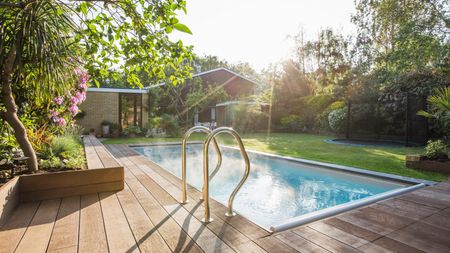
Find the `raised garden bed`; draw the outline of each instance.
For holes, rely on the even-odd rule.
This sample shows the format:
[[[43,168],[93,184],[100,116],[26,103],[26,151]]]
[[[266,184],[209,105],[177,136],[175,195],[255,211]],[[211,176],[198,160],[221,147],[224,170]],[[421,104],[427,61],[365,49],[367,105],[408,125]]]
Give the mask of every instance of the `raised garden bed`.
[[[437,172],[445,173],[450,174],[450,161],[446,160],[445,161],[433,160],[426,159],[425,157],[418,155],[407,155],[406,158],[406,167],[421,170]]]
[[[85,136],[83,140],[85,148],[87,166],[87,170],[62,171],[51,173],[47,173],[27,175],[22,175],[14,178],[0,188],[0,227],[3,223],[5,218],[15,207],[20,202],[34,201],[95,193],[122,190],[124,187],[124,169],[102,144],[99,140],[92,136]]]

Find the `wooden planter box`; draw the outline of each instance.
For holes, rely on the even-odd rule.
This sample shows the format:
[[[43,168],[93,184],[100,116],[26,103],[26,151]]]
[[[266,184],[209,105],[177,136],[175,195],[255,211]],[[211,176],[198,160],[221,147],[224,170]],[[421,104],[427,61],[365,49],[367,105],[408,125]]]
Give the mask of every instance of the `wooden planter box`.
[[[445,173],[450,174],[450,162],[444,162],[432,160],[427,160],[422,157],[423,156],[417,155],[407,155],[406,158],[406,167],[421,170],[437,172]]]
[[[102,192],[116,191],[124,189],[124,169],[100,142],[94,136],[86,136],[84,139],[86,158],[88,166],[88,170],[69,171],[65,171],[43,174],[25,175],[19,176],[11,180],[0,188],[0,227],[6,218],[19,202],[35,201],[58,198]]]

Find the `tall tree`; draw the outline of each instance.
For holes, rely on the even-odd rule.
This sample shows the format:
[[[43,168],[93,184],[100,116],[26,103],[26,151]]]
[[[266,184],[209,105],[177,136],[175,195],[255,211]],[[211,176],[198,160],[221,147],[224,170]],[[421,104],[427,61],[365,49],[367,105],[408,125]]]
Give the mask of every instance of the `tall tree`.
[[[65,93],[75,80],[74,68],[80,65],[84,66],[90,73],[94,81],[98,86],[98,80],[108,78],[118,79],[121,73],[125,73],[128,83],[137,86],[143,86],[137,72],[143,70],[148,76],[160,79],[168,79],[173,84],[181,83],[185,76],[190,76],[190,67],[182,64],[184,58],[191,58],[191,49],[184,47],[183,42],[169,40],[168,35],[174,29],[184,32],[190,33],[189,29],[176,18],[176,11],[185,11],[185,1],[161,0],[145,0],[136,2],[131,0],[107,1],[98,0],[88,1],[32,0],[7,0],[0,2],[0,53],[2,90],[0,104],[1,117],[13,128],[15,136],[25,155],[29,157],[28,166],[31,171],[38,170],[37,161],[35,153],[28,139],[25,127],[18,118],[14,92],[24,91],[35,97],[36,101],[47,102],[52,95]],[[168,65],[172,70],[168,76],[164,70]]]

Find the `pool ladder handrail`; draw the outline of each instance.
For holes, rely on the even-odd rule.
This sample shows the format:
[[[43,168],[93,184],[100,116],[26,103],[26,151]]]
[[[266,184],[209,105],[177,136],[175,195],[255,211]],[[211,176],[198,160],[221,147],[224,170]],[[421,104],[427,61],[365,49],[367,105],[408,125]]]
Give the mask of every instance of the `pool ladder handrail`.
[[[241,138],[239,134],[233,129],[228,127],[219,127],[211,132],[208,136],[203,146],[204,180],[203,196],[204,204],[204,217],[201,221],[207,223],[214,220],[210,217],[209,196],[209,177],[206,175],[209,175],[209,161],[208,157],[209,147],[210,142],[213,140],[215,141],[215,136],[222,133],[227,133],[233,136],[239,145],[240,151],[245,163],[245,174],[231,194],[228,200],[227,212],[224,214],[229,217],[235,216],[236,214],[233,210],[233,202],[236,195],[249,176],[250,170],[250,162],[246,151]]]
[[[187,141],[191,134],[195,132],[202,132],[208,134],[212,133],[211,129],[208,128],[204,126],[195,126],[186,131],[182,143],[182,199],[180,203],[182,204],[186,204],[189,202],[187,198],[187,187],[186,166],[186,149]],[[218,161],[216,167],[216,168],[211,175],[211,179],[216,174],[220,167],[222,162],[222,155],[220,149],[216,140],[215,139],[213,140],[215,149],[218,156]]]

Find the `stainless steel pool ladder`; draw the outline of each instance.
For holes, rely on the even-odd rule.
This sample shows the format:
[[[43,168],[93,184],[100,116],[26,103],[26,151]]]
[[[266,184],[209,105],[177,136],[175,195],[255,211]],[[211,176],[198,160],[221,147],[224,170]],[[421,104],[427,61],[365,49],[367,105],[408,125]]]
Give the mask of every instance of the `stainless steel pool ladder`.
[[[210,216],[209,197],[209,159],[208,160],[209,152],[209,145],[212,140],[216,141],[215,140],[215,136],[222,133],[227,133],[233,136],[239,145],[240,151],[245,163],[245,174],[231,194],[228,200],[228,205],[227,212],[224,214],[227,216],[235,216],[236,214],[233,210],[233,202],[236,195],[249,176],[250,170],[250,164],[249,159],[241,138],[239,134],[233,129],[228,127],[221,127],[214,130],[208,135],[203,147],[204,179],[203,191],[204,207],[204,218],[201,220],[206,223],[210,222],[213,220]]]
[[[212,132],[209,128],[202,126],[195,126],[191,128],[185,133],[182,143],[182,197],[181,204],[185,204],[188,203],[187,196],[187,188],[186,167],[186,147],[187,141],[191,134],[195,132],[203,132],[209,134]],[[216,174],[220,167],[222,162],[222,155],[219,147],[216,140],[214,138],[213,140],[214,146],[218,157],[218,161],[216,167],[216,168],[211,175],[211,179]]]

